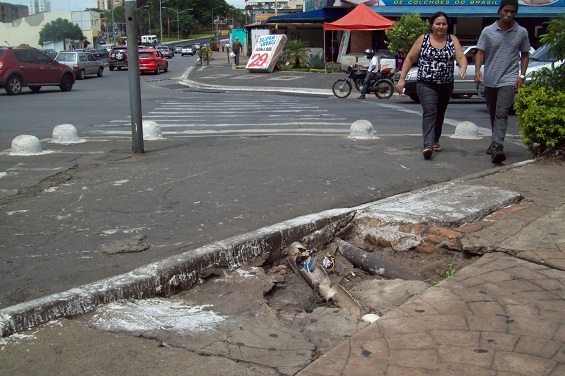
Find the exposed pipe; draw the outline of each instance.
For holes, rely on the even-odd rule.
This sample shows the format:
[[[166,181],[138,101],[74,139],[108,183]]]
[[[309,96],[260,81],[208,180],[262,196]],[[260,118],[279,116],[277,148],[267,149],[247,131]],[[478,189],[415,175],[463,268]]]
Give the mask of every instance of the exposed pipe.
[[[393,279],[414,280],[423,281],[421,277],[411,273],[391,263],[365,251],[364,250],[341,239],[337,239],[338,248],[338,252],[342,254],[349,261],[356,266],[375,275],[378,275],[388,279]]]

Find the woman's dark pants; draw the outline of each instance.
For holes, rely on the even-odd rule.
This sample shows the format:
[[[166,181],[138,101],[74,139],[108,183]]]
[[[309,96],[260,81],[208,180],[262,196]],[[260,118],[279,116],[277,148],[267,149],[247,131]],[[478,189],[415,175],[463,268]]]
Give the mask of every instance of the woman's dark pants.
[[[433,144],[438,144],[442,131],[442,127],[444,120],[446,110],[451,96],[453,92],[453,83],[445,84],[436,84],[418,81],[417,86],[417,93],[421,103],[423,111],[422,126],[423,142],[424,148],[433,146]]]

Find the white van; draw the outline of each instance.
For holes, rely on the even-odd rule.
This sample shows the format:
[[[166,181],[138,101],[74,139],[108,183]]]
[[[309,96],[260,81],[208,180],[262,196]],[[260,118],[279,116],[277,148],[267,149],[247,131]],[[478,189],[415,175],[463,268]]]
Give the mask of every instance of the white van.
[[[141,43],[143,44],[150,45],[154,45],[158,44],[159,41],[156,35],[142,35],[141,38]]]

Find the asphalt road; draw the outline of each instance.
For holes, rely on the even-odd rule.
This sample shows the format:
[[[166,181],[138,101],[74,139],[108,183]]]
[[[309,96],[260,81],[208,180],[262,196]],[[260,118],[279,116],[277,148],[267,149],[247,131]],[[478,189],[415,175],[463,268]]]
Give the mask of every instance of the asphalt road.
[[[0,210],[0,276],[0,308],[129,271],[137,267],[220,240],[303,215],[340,207],[350,207],[493,168],[484,151],[490,140],[465,140],[449,138],[459,120],[487,123],[485,104],[477,100],[454,100],[449,108],[442,144],[446,150],[427,162],[421,158],[420,106],[406,99],[380,101],[281,95],[276,93],[225,92],[221,90],[196,90],[179,85],[177,80],[194,61],[192,57],[172,58],[170,72],[159,76],[141,76],[143,117],[163,124],[164,140],[145,142],[146,153],[141,156],[131,156],[127,71],[108,72],[102,77],[80,81],[70,94],[53,91],[9,97],[0,93],[2,147],[6,148],[13,135],[31,133],[40,138],[49,138],[55,124],[72,123],[89,142],[66,146],[44,144],[52,153],[34,157],[15,157],[0,152],[0,172],[9,172],[0,181],[0,190],[15,184],[35,184],[41,179],[63,171],[73,178],[50,181],[52,187],[39,193],[6,201]],[[150,247],[142,252],[111,255],[103,252],[105,245],[127,240],[140,235]],[[357,119],[371,119],[378,137],[370,140],[353,140],[348,138],[350,124]],[[506,148],[510,164],[527,159],[526,149],[510,136]],[[508,133],[517,133],[513,123]]]

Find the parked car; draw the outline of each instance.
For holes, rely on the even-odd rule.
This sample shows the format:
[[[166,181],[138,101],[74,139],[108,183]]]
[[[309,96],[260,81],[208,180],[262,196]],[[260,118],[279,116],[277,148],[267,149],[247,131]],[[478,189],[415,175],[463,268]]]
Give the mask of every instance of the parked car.
[[[109,54],[109,61],[108,59],[109,70],[112,71],[116,68],[119,70],[124,67],[128,68],[127,46],[113,46]]]
[[[92,54],[87,52],[65,51],[60,51],[56,58],[57,61],[71,67],[75,73],[77,79],[82,80],[84,79],[86,75],[92,75],[96,74],[99,78],[103,75],[104,67],[103,63],[95,58]]]
[[[54,60],[57,55],[57,51],[56,51],[53,49],[43,49],[41,50],[52,58],[53,58]]]
[[[181,51],[181,56],[189,55],[194,56],[196,52],[196,51],[193,45],[186,45],[185,47],[184,45]]]
[[[176,45],[174,48],[175,51],[173,52],[177,53],[181,53],[182,51],[183,46],[181,45]]]
[[[165,58],[170,58],[174,57],[174,52],[167,46],[163,45],[160,45],[156,46],[156,49],[160,51]]]
[[[97,59],[107,59],[109,55],[109,52],[104,48],[99,48],[97,49],[93,49],[91,50],[91,54]]]
[[[29,87],[31,91],[38,92],[42,86],[58,86],[63,91],[70,91],[75,83],[75,76],[73,70],[69,67],[54,60],[49,56],[43,52],[37,49],[29,47],[20,46],[18,47],[0,47],[0,87],[3,87],[9,95],[20,94],[23,87]]]
[[[161,71],[166,72],[168,71],[168,61],[163,55],[161,51],[157,49],[144,49],[139,51],[139,69],[141,73],[152,72],[158,75]]]

